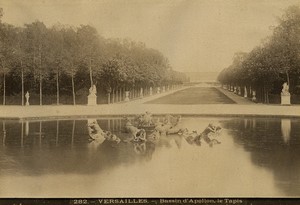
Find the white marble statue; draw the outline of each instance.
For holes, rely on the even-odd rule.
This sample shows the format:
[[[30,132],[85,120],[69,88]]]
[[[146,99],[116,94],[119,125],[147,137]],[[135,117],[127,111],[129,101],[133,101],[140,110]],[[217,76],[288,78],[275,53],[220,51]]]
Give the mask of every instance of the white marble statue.
[[[286,81],[282,86],[282,90],[281,95],[286,96],[290,95],[289,90],[289,86]]]
[[[95,85],[94,85],[90,87],[89,92],[90,95],[96,95],[97,92],[96,87]]]
[[[28,90],[25,95],[26,100],[26,104],[24,105],[29,105],[29,98],[30,96]]]

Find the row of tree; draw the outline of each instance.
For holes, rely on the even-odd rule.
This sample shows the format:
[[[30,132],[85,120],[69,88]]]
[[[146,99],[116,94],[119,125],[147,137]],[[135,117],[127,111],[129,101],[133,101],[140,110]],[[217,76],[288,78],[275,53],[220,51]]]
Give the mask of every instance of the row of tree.
[[[247,53],[242,52],[236,53],[233,59],[233,63],[219,74],[218,79],[221,83],[231,86],[246,87],[249,89],[256,90],[260,101],[265,103],[269,103],[269,98],[270,94],[280,94],[283,82],[287,82],[290,88],[290,92],[293,94],[299,94],[299,88],[298,86],[300,78],[300,8],[297,6],[290,6],[279,20],[279,25],[273,28],[273,34],[263,41],[261,45],[254,48],[251,52]]]
[[[76,104],[76,95],[83,90],[86,97],[89,88],[94,84],[101,90],[104,87],[107,92],[124,87],[128,89],[135,87],[158,86],[181,83],[186,80],[185,75],[172,69],[167,59],[159,51],[146,47],[144,43],[137,43],[127,39],[123,40],[117,39],[106,39],[99,35],[96,29],[88,25],[82,25],[76,28],[59,24],[48,28],[42,22],[38,21],[18,27],[2,22],[1,19],[4,10],[0,9],[0,62],[2,81],[0,89],[3,93],[3,104],[6,104],[6,96],[11,95],[22,95],[21,103],[24,105],[24,92],[28,91],[39,94],[39,104],[43,105],[43,95],[57,95],[57,104],[60,104],[60,96],[65,95],[73,95],[73,104]]]

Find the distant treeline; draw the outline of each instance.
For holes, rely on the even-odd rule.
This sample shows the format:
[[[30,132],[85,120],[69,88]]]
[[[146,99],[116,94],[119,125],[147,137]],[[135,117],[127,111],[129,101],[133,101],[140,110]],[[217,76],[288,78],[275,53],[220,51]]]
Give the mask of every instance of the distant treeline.
[[[75,27],[58,24],[48,28],[42,22],[38,21],[19,27],[2,22],[1,19],[4,10],[0,9],[0,65],[1,69],[0,86],[0,91],[2,92],[3,104],[6,104],[5,100],[6,96],[24,96],[25,92],[35,93],[39,95],[39,104],[43,104],[43,95],[56,95],[58,104],[60,95],[68,95],[72,96],[73,104],[76,104],[76,96],[83,92],[86,97],[88,90],[94,83],[98,89],[110,92],[116,89],[125,88],[159,86],[179,84],[187,80],[186,76],[182,73],[173,70],[170,65],[167,58],[157,50],[146,47],[144,43],[136,42],[126,39],[122,40],[118,39],[106,39],[101,36],[94,27],[87,25],[83,25]],[[24,97],[22,97],[22,104],[24,104]]]
[[[232,64],[220,73],[218,79],[221,83],[229,86],[242,87],[243,92],[246,85],[248,91],[251,90],[257,91],[259,101],[266,103],[270,102],[273,95],[279,95],[281,91],[283,82],[287,82],[289,86],[292,95],[300,95],[299,83],[300,85],[300,8],[297,6],[290,6],[279,20],[279,25],[273,28],[273,34],[263,41],[262,44],[253,49],[251,52],[247,53],[240,52],[235,54]]]

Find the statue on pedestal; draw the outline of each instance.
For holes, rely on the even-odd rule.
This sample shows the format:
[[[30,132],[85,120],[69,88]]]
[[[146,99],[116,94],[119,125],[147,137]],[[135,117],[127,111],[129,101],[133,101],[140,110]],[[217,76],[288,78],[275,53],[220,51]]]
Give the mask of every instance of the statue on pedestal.
[[[157,90],[157,94],[160,94],[160,87],[158,87]]]
[[[95,97],[97,92],[96,88],[95,83],[94,85],[90,87],[89,91],[89,95],[94,95]]]
[[[130,101],[129,96],[130,92],[129,91],[125,91],[125,97],[124,101],[126,102]]]
[[[282,86],[283,87],[282,90],[281,95],[284,96],[289,96],[290,95],[289,90],[289,86],[286,81]]]
[[[96,105],[97,103],[97,98],[96,93],[97,93],[96,89],[96,85],[92,85],[89,90],[88,101],[88,105]]]
[[[254,90],[252,90],[252,101],[254,101],[255,103],[256,99],[256,91]]]
[[[25,95],[26,100],[26,104],[24,104],[28,106],[29,104],[29,98],[30,96],[28,90]]]
[[[143,95],[143,88],[140,88],[140,96],[142,99]]]
[[[247,98],[248,97],[247,88],[245,85],[244,90],[244,97]]]
[[[289,105],[291,104],[290,100],[291,102],[291,96],[289,92],[289,84],[288,86],[287,82],[285,82],[282,87],[284,88],[282,88],[281,97],[281,104],[284,105]]]

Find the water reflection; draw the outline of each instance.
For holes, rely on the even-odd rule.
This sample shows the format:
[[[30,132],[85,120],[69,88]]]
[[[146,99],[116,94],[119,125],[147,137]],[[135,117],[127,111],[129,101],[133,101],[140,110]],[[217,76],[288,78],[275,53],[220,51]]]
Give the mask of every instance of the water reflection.
[[[281,119],[281,126],[282,136],[285,143],[288,144],[290,139],[291,127],[291,119]]]
[[[104,119],[63,120],[41,121],[2,121],[2,146],[0,146],[0,183],[6,189],[0,188],[0,196],[50,196],[54,197],[83,196],[87,197],[112,196],[215,196],[300,196],[300,133],[299,120],[294,119],[234,118],[180,118],[180,125],[174,123],[172,129],[178,134],[168,134],[164,128],[155,131],[147,130],[147,140],[132,140],[131,133],[125,132],[126,122],[124,118]],[[154,119],[157,126],[166,121],[166,117],[158,117]],[[220,125],[223,129],[222,133],[217,133],[217,127],[206,126],[211,123]],[[33,184],[41,184],[41,189],[35,189]],[[54,183],[60,183],[61,189],[55,188]]]
[[[300,120],[284,119],[278,119],[274,118],[270,119],[258,118],[253,118],[251,119],[236,119],[223,122],[223,126],[226,127],[236,143],[242,145],[246,151],[251,153],[251,159],[254,165],[270,170],[274,176],[274,183],[288,195],[296,196],[300,196],[300,137],[300,130],[298,125]],[[253,126],[245,127],[245,121],[250,120]]]
[[[3,121],[2,131],[3,133],[3,138],[2,142],[3,146],[5,146],[6,134],[6,132],[5,121]]]

